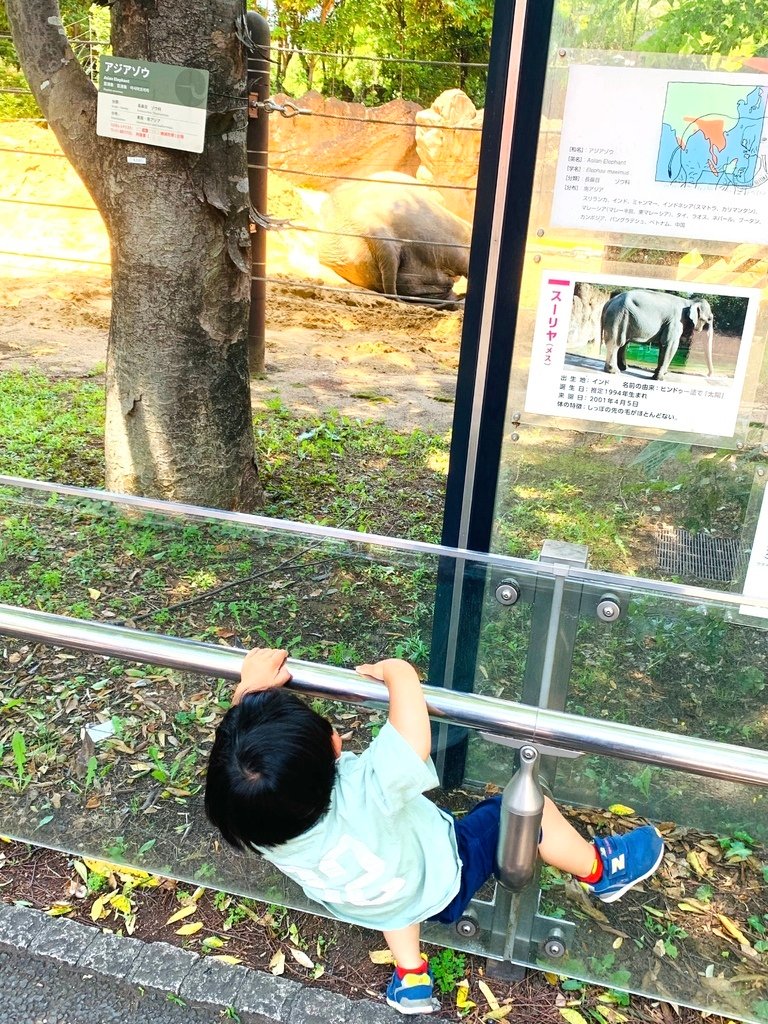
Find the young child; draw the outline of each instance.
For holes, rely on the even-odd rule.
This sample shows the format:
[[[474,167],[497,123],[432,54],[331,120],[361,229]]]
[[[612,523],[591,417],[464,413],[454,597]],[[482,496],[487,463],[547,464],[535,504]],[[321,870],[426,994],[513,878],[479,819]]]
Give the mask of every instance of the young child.
[[[420,922],[429,919],[448,923],[458,921],[474,894],[493,873],[499,830],[500,796],[483,801],[458,821],[422,795],[439,784],[430,756],[431,734],[426,704],[416,670],[406,662],[393,658],[357,668],[359,673],[383,681],[389,692],[389,720],[363,754],[342,753],[340,737],[328,721],[281,687],[291,679],[285,650],[255,649],[246,656],[231,707],[218,728],[209,763],[205,797],[206,813],[228,844],[257,851],[301,886],[307,895],[344,921],[381,931],[397,965],[386,992],[387,1003],[406,1015],[439,1010],[426,957],[420,950]],[[590,843],[580,836],[549,799],[545,800],[539,853],[544,862],[576,876],[597,898],[610,903],[657,870],[664,853],[662,837],[652,825]]]

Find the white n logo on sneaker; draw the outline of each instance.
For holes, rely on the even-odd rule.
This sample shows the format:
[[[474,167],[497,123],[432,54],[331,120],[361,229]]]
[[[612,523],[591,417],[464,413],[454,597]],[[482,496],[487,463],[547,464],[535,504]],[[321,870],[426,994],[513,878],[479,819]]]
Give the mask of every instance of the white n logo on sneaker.
[[[618,871],[624,870],[625,866],[625,856],[623,853],[611,859],[611,873]]]

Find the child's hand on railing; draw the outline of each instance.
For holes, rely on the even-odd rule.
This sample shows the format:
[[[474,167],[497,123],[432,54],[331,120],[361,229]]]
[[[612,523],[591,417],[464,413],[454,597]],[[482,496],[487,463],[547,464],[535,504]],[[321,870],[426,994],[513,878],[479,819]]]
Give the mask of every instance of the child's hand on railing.
[[[403,679],[411,681],[415,678],[418,682],[418,676],[413,666],[405,660],[394,658],[388,658],[373,664],[365,664],[355,667],[358,673],[384,682],[385,686]]]
[[[245,657],[241,670],[241,681],[237,686],[233,694],[232,705],[238,704],[246,694],[281,686],[291,680],[292,676],[285,664],[288,655],[287,651],[279,649],[265,649],[257,648],[250,651]]]

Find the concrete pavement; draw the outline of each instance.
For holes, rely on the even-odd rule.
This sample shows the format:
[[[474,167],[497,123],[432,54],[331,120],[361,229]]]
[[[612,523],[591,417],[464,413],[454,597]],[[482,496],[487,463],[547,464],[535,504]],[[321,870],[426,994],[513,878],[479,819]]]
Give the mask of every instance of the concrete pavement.
[[[239,966],[228,965],[164,943],[145,943],[137,939],[115,936],[64,918],[52,918],[37,910],[0,904],[0,1024],[204,1024],[239,1019],[244,1024],[395,1024],[403,1018],[384,1004],[368,1000],[353,1001],[322,988]]]

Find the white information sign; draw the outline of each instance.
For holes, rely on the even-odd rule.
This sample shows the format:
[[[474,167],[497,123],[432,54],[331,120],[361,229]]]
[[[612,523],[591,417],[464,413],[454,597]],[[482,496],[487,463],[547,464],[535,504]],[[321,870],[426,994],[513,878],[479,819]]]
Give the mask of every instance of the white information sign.
[[[552,213],[552,225],[601,231],[720,241],[763,243],[768,239],[768,82],[765,75],[575,65],[569,70]]]
[[[97,135],[183,151],[203,152],[209,75],[205,70],[136,60],[129,57],[101,57],[97,109]]]
[[[744,596],[754,598],[768,599],[768,501],[766,497],[768,490],[765,489],[757,525],[743,590]],[[742,606],[741,613],[768,619],[768,608],[762,609],[755,609],[754,607]]]
[[[544,274],[537,314],[525,402],[526,411],[552,416],[658,430],[689,432],[715,437],[734,437],[760,298],[759,290],[709,286],[684,295],[686,283],[593,274],[587,279],[560,270]],[[707,354],[708,328],[700,316],[714,322],[711,364]],[[675,351],[664,371],[660,343],[669,337],[666,352]],[[591,317],[585,322],[582,311],[591,307]],[[601,312],[606,325],[601,334]],[[662,379],[655,378],[661,368]]]

